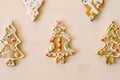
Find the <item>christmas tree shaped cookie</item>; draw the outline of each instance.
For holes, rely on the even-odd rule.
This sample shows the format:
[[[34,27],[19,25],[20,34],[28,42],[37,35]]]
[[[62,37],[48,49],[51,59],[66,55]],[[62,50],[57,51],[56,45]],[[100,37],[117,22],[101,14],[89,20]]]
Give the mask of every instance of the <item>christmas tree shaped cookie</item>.
[[[11,67],[16,65],[16,60],[20,59],[24,57],[24,54],[20,51],[18,47],[17,47],[21,42],[17,36],[16,34],[16,30],[13,25],[11,21],[6,28],[5,30],[5,34],[2,39],[1,41],[0,39],[0,44],[1,44],[5,45],[3,47],[3,49],[1,49],[0,54],[0,58],[5,59],[6,63],[7,66]]]
[[[106,61],[106,64],[110,65],[116,63],[117,58],[120,58],[120,37],[119,32],[120,34],[119,26],[113,21],[110,26],[109,26],[107,35],[101,40],[105,43],[104,47],[97,52],[98,55],[105,57]]]
[[[82,0],[82,2],[85,6],[87,10],[86,13],[91,21],[93,21],[95,18],[100,12],[99,12],[102,5],[103,5],[104,1],[105,0]]]
[[[52,35],[50,39],[51,46],[48,51],[46,55],[46,56],[55,58],[56,63],[62,63],[62,64],[66,62],[66,57],[68,57],[74,54],[75,53],[73,49],[69,47],[69,42],[70,44],[71,40],[69,36],[65,31],[66,29],[61,21],[56,21],[56,22],[54,26],[56,27],[54,27]]]
[[[43,0],[22,0],[23,3],[27,9],[27,13],[30,17],[32,21],[34,21],[38,15],[39,13],[38,9],[40,8],[43,2]]]

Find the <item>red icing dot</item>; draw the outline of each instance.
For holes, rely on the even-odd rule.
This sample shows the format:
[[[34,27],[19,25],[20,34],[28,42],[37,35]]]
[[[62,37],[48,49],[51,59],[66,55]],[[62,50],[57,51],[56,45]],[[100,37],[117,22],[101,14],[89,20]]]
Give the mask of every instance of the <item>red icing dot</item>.
[[[116,29],[119,30],[119,28]]]
[[[45,55],[48,56],[48,53]]]
[[[10,62],[6,62],[6,65],[10,64],[8,63]]]
[[[75,53],[73,50],[72,52],[73,56]]]
[[[116,22],[112,21],[112,25],[113,24]]]
[[[13,39],[12,42],[15,42],[17,40]]]
[[[104,39],[101,39],[101,41],[104,41]]]
[[[116,51],[117,52],[120,50],[117,48]]]
[[[50,42],[53,42],[53,39],[50,39]]]

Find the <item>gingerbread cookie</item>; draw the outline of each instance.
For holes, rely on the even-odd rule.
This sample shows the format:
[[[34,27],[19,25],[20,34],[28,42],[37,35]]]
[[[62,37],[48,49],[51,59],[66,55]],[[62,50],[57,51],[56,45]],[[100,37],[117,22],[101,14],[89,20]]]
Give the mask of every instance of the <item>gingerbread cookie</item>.
[[[32,21],[34,21],[38,15],[39,13],[38,9],[40,8],[43,2],[43,0],[22,0],[23,3],[27,9],[27,13],[30,17]]]
[[[104,2],[104,0],[82,0],[82,2],[85,6],[87,9],[86,13],[91,21],[93,21],[98,14],[99,14],[99,11]]]
[[[58,63],[65,63],[66,61],[66,57],[68,57],[74,54],[75,53],[73,49],[69,47],[69,42],[70,44],[71,40],[69,36],[65,31],[66,29],[61,21],[56,21],[55,25],[54,26],[56,27],[54,27],[52,35],[50,39],[51,46],[48,51],[46,55],[46,56],[50,57],[54,57],[57,64]]]
[[[13,25],[11,21],[6,28],[5,30],[5,34],[1,40],[0,39],[0,44],[4,45],[3,46],[3,47],[0,52],[0,58],[7,60],[6,61],[6,65],[10,67],[15,66],[16,65],[15,61],[24,57],[24,54],[20,51],[18,47],[17,47],[21,42],[17,36],[16,34],[16,30]]]
[[[106,37],[101,40],[105,43],[104,47],[97,52],[98,55],[105,57],[106,61],[106,64],[110,65],[116,63],[116,61],[119,57],[120,59],[120,33],[119,35],[120,31],[119,26],[113,21],[110,25],[108,29],[108,31],[107,36],[104,36]]]

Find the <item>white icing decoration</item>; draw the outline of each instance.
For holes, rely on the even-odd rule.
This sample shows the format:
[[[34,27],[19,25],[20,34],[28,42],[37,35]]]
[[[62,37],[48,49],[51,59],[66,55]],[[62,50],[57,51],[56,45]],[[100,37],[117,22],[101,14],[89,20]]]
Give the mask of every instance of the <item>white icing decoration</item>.
[[[91,7],[91,11],[95,13],[96,14],[98,14],[99,13],[97,9],[93,6],[90,0],[85,0],[87,1],[83,3],[86,5],[89,5]]]
[[[0,42],[0,51],[4,48],[4,44]]]
[[[30,17],[32,21],[34,21],[36,17],[37,17],[39,13],[38,10],[41,6],[43,2],[43,0],[22,0],[23,3],[27,9],[27,13]]]
[[[91,7],[91,11],[96,14],[99,14],[98,10],[94,7],[91,1],[92,0],[86,0],[86,2],[82,2],[86,5],[89,5]],[[93,1],[95,5],[97,1],[98,2],[102,4],[103,2],[103,0],[93,0]],[[83,0],[83,1],[84,1],[85,0]]]
[[[103,0],[93,0],[95,5],[96,3],[97,2],[98,2],[102,4],[103,2]]]
[[[70,41],[70,37],[68,36],[69,35],[64,32],[62,32],[63,37],[69,41]]]
[[[51,46],[48,51],[50,52],[54,50],[55,49],[55,45],[52,41],[51,43]]]

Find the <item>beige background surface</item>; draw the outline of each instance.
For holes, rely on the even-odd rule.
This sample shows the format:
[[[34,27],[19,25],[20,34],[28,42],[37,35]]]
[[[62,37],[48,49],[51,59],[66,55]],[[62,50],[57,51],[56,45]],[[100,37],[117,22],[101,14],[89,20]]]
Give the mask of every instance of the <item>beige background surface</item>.
[[[106,66],[104,63],[104,59],[95,54],[96,51],[101,48],[103,44],[100,40],[105,33],[105,28],[107,28],[111,21],[120,17],[120,0],[105,0],[105,4],[103,8],[101,13],[96,21],[92,22],[89,21],[85,13],[85,8],[81,2],[81,0],[46,0],[40,11],[40,13],[41,13],[37,19],[37,21],[33,23],[30,19],[28,15],[26,13],[26,9],[20,0],[1,0],[0,5],[0,31],[3,31],[2,30],[10,20],[14,20],[14,24],[16,27],[19,37],[22,41],[22,44],[20,45],[21,49],[26,56],[24,59],[19,60],[19,64],[15,67],[10,68],[5,65],[5,61],[4,60],[0,60],[0,80],[120,80],[120,59],[117,64],[110,66]],[[66,64],[60,65],[62,64],[55,64],[54,59],[45,57],[46,50],[50,47],[49,40],[49,35],[52,31],[51,29],[53,28],[52,23],[57,19],[62,19],[65,23],[67,27],[67,32],[71,34],[72,40],[72,44],[71,42],[72,47],[76,50],[77,54],[69,58],[69,60]]]

